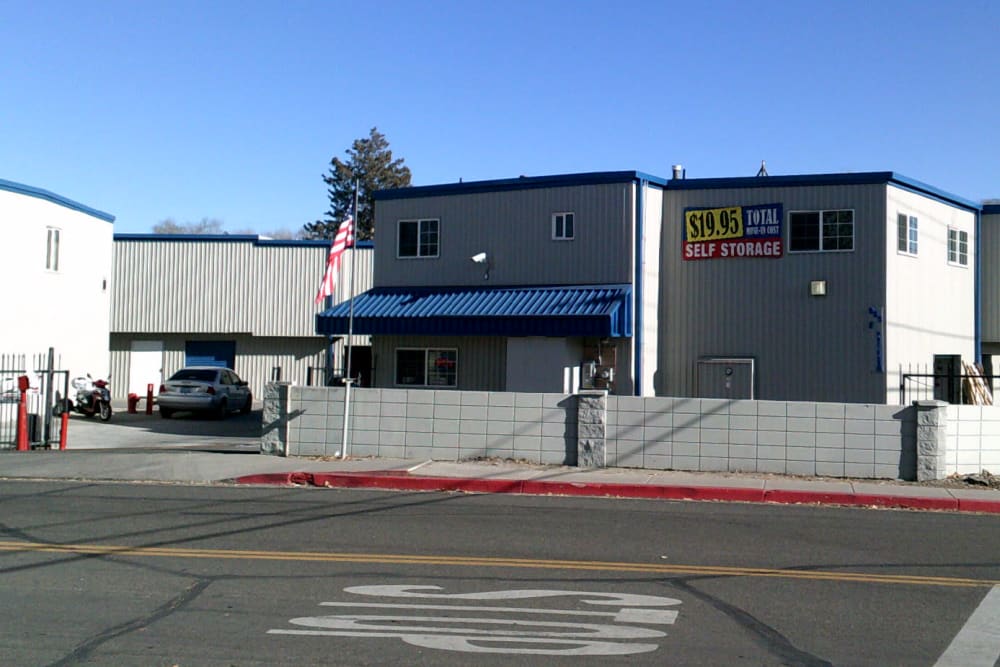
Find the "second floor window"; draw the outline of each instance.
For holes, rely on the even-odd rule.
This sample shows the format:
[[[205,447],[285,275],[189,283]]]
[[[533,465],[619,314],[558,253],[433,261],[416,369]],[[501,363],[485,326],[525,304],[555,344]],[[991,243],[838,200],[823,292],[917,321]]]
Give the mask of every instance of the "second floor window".
[[[421,220],[401,220],[398,224],[397,254],[398,258],[437,257],[439,253],[439,221],[435,219],[423,219]]]
[[[854,210],[824,210],[822,211],[795,211],[789,213],[789,252],[809,252],[852,251],[854,247]]]
[[[59,271],[59,254],[60,232],[58,228],[48,227],[47,232],[46,257],[46,262],[45,266],[47,270],[54,271]]]
[[[897,219],[897,250],[902,253],[913,255],[917,255],[918,251],[918,221],[917,217],[904,214],[898,214]]]
[[[968,266],[968,232],[949,227],[948,232],[948,262],[952,264],[957,264],[961,266]]]
[[[574,225],[574,212],[561,212],[552,214],[552,240],[572,240],[575,234]]]

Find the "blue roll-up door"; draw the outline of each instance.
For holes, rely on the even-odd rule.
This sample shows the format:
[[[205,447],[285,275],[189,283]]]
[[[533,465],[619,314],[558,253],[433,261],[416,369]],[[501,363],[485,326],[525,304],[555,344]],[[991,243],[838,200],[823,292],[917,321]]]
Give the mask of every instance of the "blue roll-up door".
[[[235,369],[235,351],[236,345],[235,341],[187,341],[185,345],[185,366],[207,366],[226,367]]]

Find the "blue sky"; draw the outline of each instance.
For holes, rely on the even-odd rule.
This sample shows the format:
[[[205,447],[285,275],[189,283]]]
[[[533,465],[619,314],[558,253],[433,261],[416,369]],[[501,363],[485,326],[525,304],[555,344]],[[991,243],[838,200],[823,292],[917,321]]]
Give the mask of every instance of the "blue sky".
[[[0,2],[0,178],[43,188],[116,216],[115,232],[147,232],[166,217],[184,223],[215,217],[230,231],[296,230],[327,211],[324,175],[331,161],[376,125],[413,172],[413,185],[592,171],[637,170],[668,178],[672,163],[684,164],[688,177],[754,176],[763,158],[771,175],[892,170],[974,201],[1000,196],[1000,2],[989,0],[924,1],[636,2],[579,1],[445,2],[173,1],[169,2]]]

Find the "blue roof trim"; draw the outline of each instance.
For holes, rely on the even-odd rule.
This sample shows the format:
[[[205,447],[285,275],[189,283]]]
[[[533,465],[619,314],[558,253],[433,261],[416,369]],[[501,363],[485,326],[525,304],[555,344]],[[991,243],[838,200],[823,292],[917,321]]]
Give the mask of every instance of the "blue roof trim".
[[[115,241],[173,242],[197,242],[252,243],[258,246],[315,247],[329,247],[332,241],[328,239],[275,239],[263,238],[257,235],[223,234],[164,234],[142,233],[122,233],[113,235]],[[360,249],[373,248],[375,243],[370,240],[356,242],[355,247]]]
[[[984,204],[982,208],[982,213],[985,215],[995,215],[1000,214],[1000,204]]]
[[[90,207],[43,189],[0,179],[0,189],[49,201],[70,209],[87,214],[110,223],[114,222],[115,216]]]
[[[859,172],[853,173],[796,175],[783,175],[756,177],[706,178],[702,179],[677,179],[669,181],[666,187],[669,190],[693,190],[716,189],[840,185],[893,184],[947,203],[972,210],[981,210],[981,205],[895,172]]]
[[[457,183],[410,187],[378,191],[373,194],[375,201],[451,195],[576,186],[616,183],[630,183],[644,180],[654,185],[666,186],[668,180],[636,171],[614,171],[612,172],[597,172],[544,176],[525,177],[495,180],[462,182]]]
[[[541,336],[564,337],[574,336],[627,337],[632,335],[631,286],[621,285],[506,287],[374,288],[353,299],[353,333],[365,335],[446,335]],[[316,333],[322,335],[342,335],[348,332],[351,302],[344,302],[316,315]]]

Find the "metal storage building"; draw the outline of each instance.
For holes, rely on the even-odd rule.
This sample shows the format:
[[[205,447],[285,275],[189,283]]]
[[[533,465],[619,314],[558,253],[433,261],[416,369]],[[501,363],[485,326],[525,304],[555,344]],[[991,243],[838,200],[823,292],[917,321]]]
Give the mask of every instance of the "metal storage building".
[[[978,361],[977,250],[979,205],[893,172],[713,179],[671,180],[664,210],[660,309],[661,331],[657,395],[897,404],[902,374],[909,369],[929,369],[936,355],[959,355],[967,362]],[[694,239],[710,211],[740,210],[745,218],[754,209],[778,213],[766,230],[746,223],[739,234],[716,222],[713,240]],[[777,253],[739,254],[741,246],[777,240]],[[712,246],[716,256],[705,257]]]
[[[686,180],[678,168],[670,181],[638,172],[601,172],[407,188],[376,194],[376,221],[384,240],[374,254],[374,289],[355,300],[355,332],[373,334],[375,386],[514,391],[567,391],[581,385],[596,370],[593,386],[628,395],[694,396],[893,404],[900,400],[900,382],[909,368],[927,368],[937,355],[958,355],[967,362],[980,360],[979,205],[894,172]],[[347,330],[347,302],[317,315],[317,332],[339,335]],[[604,289],[604,311],[585,292]],[[604,329],[588,329],[587,317],[596,314]]]
[[[535,177],[407,188],[376,193],[376,228],[381,242],[375,248],[375,289],[355,301],[355,332],[372,334],[376,386],[433,387],[509,391],[562,391],[589,384],[591,369],[597,377],[593,384],[627,394],[652,391],[653,369],[641,363],[656,351],[656,287],[663,180],[635,171]],[[317,316],[317,332],[340,335],[348,329],[348,304],[343,303]],[[594,362],[581,372],[581,361]],[[438,365],[450,372],[436,373]]]
[[[265,383],[275,379],[303,384],[324,384],[328,350],[332,348],[331,367],[339,374],[343,364],[341,338],[330,344],[327,337],[315,333],[313,317],[321,308],[313,302],[326,265],[331,242],[327,240],[276,240],[250,235],[187,235],[119,234],[114,236],[113,291],[111,302],[111,362],[116,399],[133,392],[144,397],[148,383],[157,391],[162,380],[184,365],[205,363],[231,366],[249,383],[255,396],[261,396]],[[333,302],[347,299],[353,262],[355,292],[371,287],[371,244],[346,250]],[[365,336],[353,338],[352,366],[364,359],[369,343]]]

